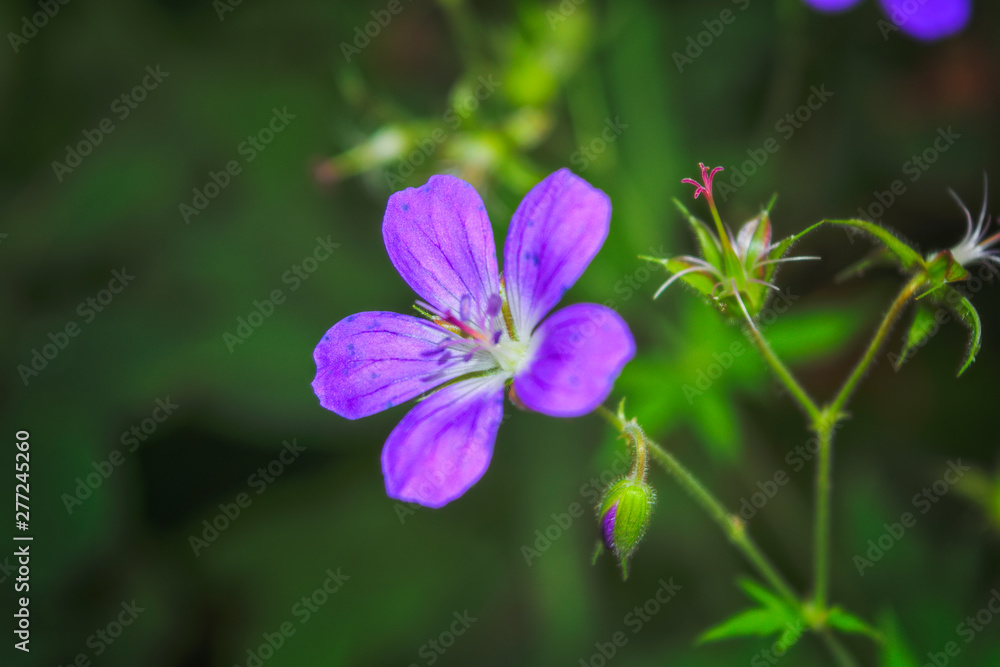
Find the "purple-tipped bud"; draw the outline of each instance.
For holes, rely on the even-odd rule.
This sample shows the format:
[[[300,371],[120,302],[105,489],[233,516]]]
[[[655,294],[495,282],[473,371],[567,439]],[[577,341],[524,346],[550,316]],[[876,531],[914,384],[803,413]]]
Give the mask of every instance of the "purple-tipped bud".
[[[605,546],[614,553],[621,563],[623,578],[628,577],[628,562],[644,535],[655,503],[655,492],[647,483],[623,477],[608,488],[600,505],[598,514]]]
[[[612,551],[615,551],[614,536],[615,518],[618,506],[616,503],[606,512],[601,520],[601,527],[603,539],[606,548]]]

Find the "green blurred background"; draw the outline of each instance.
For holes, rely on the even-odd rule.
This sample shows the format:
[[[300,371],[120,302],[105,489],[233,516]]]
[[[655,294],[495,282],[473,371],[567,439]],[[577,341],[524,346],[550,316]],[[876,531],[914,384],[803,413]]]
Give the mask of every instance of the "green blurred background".
[[[926,251],[956,243],[965,226],[947,187],[978,211],[984,170],[1000,179],[998,104],[1000,7],[979,0],[971,26],[959,36],[931,45],[881,31],[875,1],[839,16],[817,14],[798,1],[566,2],[163,2],[61,4],[45,26],[0,57],[0,243],[4,438],[28,429],[31,447],[31,654],[4,645],[2,664],[199,666],[263,665],[598,665],[617,631],[627,638],[608,665],[759,665],[770,638],[693,646],[698,633],[748,604],[733,582],[751,570],[673,480],[653,470],[660,503],[626,584],[608,557],[589,565],[597,532],[586,485],[610,466],[621,444],[597,417],[557,420],[508,408],[489,472],[465,497],[438,511],[414,509],[385,498],[379,462],[382,443],[407,406],[352,423],[322,409],[311,392],[313,346],[330,325],[357,310],[407,310],[414,297],[385,256],[379,225],[388,194],[443,171],[462,175],[482,192],[499,240],[522,194],[545,174],[566,165],[609,194],[614,204],[611,237],[567,301],[613,301],[634,330],[640,350],[616,388],[647,428],[735,508],[782,469],[791,479],[750,523],[750,530],[800,591],[810,585],[812,465],[796,472],[784,456],[809,440],[801,417],[751,354],[742,355],[698,397],[684,394],[740,334],[681,286],[651,301],[665,274],[649,270],[636,255],[690,253],[694,246],[670,198],[689,199],[698,161],[726,166],[717,183],[754,171],[720,206],[735,227],[776,193],[775,233],[785,237],[824,217],[852,217],[900,178],[906,189],[880,218]],[[883,664],[920,664],[956,637],[956,624],[983,607],[1000,583],[996,416],[998,291],[988,282],[972,297],[984,318],[984,345],[975,366],[955,380],[967,333],[950,322],[897,374],[883,356],[852,404],[854,416],[840,432],[835,463],[833,601],[873,621],[894,619],[913,655]],[[777,277],[793,304],[766,333],[818,396],[834,391],[901,281],[889,270],[837,285],[833,275],[869,250],[869,241],[827,228],[795,248],[825,261],[787,267]],[[905,511],[918,512],[917,524],[861,577],[852,559]],[[954,665],[1000,665],[999,619],[953,657]],[[922,515],[911,499],[959,459],[975,468]],[[278,288],[285,299],[240,343],[226,337]],[[0,551],[4,637],[12,637],[12,547]],[[948,128],[959,135],[925,172],[906,165]],[[683,589],[645,622],[630,615],[671,579]],[[822,643],[806,636],[782,663],[827,665]],[[19,32],[38,4],[9,1],[0,10],[5,31]],[[782,119],[808,102],[812,86],[834,93],[791,132]],[[36,375],[17,370],[54,339],[65,344]],[[847,638],[862,664],[877,664],[872,642]],[[741,167],[772,137],[779,147],[759,168]],[[320,240],[339,245],[326,260],[303,265]],[[134,277],[120,293],[102,292],[122,268]],[[331,572],[341,580],[335,594],[318,594]],[[305,450],[277,464],[286,441]],[[161,423],[156,401],[177,405]],[[566,524],[574,504],[588,509]],[[67,152],[84,141],[79,163]],[[79,335],[59,338],[71,322]]]

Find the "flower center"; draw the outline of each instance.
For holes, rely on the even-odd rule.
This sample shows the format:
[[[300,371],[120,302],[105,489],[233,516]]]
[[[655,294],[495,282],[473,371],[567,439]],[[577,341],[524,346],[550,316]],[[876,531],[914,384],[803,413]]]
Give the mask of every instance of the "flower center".
[[[498,342],[488,349],[505,375],[512,376],[520,370],[528,359],[528,347],[524,342],[512,340],[505,331]]]
[[[462,298],[458,315],[449,310],[443,312],[426,303],[417,302],[417,309],[448,333],[447,338],[441,342],[440,346],[427,354],[438,357],[438,364],[451,367],[457,362],[471,365],[470,372],[499,370],[504,376],[511,377],[525,365],[529,356],[529,342],[518,339],[508,315],[509,311],[502,292],[489,298],[485,310],[481,315],[472,313],[473,305],[471,296],[467,295]]]

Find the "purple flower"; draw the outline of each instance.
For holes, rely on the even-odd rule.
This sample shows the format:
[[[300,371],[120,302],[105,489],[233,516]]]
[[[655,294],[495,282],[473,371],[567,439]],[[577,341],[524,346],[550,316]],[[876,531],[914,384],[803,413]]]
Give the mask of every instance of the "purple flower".
[[[931,41],[950,36],[962,30],[971,18],[971,0],[880,0],[883,9],[892,21],[906,33],[921,40]]]
[[[966,26],[971,16],[971,0],[879,0],[884,12],[897,27],[915,38],[927,41],[937,40],[956,34]],[[804,0],[807,4],[820,11],[827,12],[838,12],[851,8],[861,0]]]
[[[388,496],[437,508],[459,497],[483,475],[489,463],[502,414],[504,388],[510,384],[512,400],[529,409],[558,417],[580,416],[593,410],[606,398],[623,367],[634,356],[635,344],[627,325],[612,309],[594,304],[574,304],[545,317],[588,266],[608,235],[611,207],[607,195],[565,169],[550,175],[528,193],[513,215],[504,249],[504,278],[499,276],[492,229],[481,199],[472,186],[453,176],[433,176],[424,186],[395,193],[388,201],[382,231],[389,258],[399,273],[421,298],[416,307],[426,319],[387,312],[364,312],[342,319],[326,333],[313,352],[318,371],[312,385],[321,405],[350,420],[371,415],[441,386],[407,413],[385,441],[382,466]]]
[[[862,0],[805,0],[807,4],[820,11],[829,12],[836,12],[843,11],[852,7]]]

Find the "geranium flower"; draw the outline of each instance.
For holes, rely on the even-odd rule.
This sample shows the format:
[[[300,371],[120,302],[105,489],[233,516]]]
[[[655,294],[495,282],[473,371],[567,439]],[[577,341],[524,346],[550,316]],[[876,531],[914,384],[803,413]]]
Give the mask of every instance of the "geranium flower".
[[[513,215],[504,249],[504,278],[499,276],[492,229],[481,198],[470,184],[451,176],[433,176],[424,186],[395,193],[389,199],[383,223],[383,237],[389,257],[399,274],[422,299],[416,305],[423,318],[387,312],[362,312],[339,321],[323,337],[313,353],[318,369],[312,386],[322,406],[350,420],[383,411],[440,386],[408,412],[387,438],[382,454],[382,467],[388,496],[437,508],[459,497],[483,475],[489,463],[502,413],[505,386],[516,404],[551,416],[572,417],[591,412],[606,398],[624,365],[635,355],[634,340],[625,322],[611,309],[597,304],[574,304],[545,317],[588,266],[608,235],[611,207],[607,195],[565,169],[550,175],[528,193]]]
[[[929,41],[941,39],[957,33],[965,27],[970,19],[972,10],[971,0],[878,0],[884,12],[899,29],[918,39]],[[827,12],[840,12],[859,4],[861,0],[804,0],[807,4],[820,11]]]

